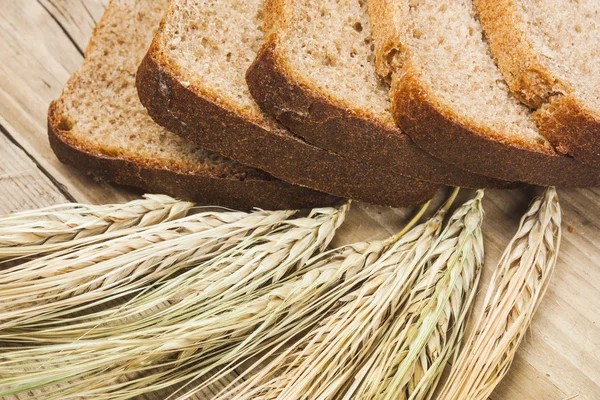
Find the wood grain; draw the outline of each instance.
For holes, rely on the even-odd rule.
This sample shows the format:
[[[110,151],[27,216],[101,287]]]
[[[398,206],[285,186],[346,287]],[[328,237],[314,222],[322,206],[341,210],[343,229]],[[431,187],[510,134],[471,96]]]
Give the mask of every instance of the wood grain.
[[[0,20],[0,125],[11,135],[13,139],[78,200],[99,203],[122,201],[133,197],[133,193],[107,184],[97,184],[91,179],[60,163],[53,154],[47,141],[46,114],[50,100],[57,98],[70,75],[82,63],[83,57],[74,43],[86,44],[94,22],[91,16],[97,18],[105,2],[86,1],[88,13],[80,1],[47,1],[24,0],[3,2]]]
[[[59,189],[18,146],[13,143],[4,135],[0,135],[0,214],[42,207],[67,202],[67,197]]]
[[[95,26],[101,17],[107,5],[107,1],[103,0],[72,1],[68,0],[38,0],[38,2],[56,22],[77,49],[79,53],[83,56],[89,38]]]
[[[69,76],[82,62],[82,53],[95,23],[101,15],[108,1],[102,0],[25,0],[4,2],[0,20],[0,150],[0,213],[64,202],[70,197],[78,201],[97,203],[122,201],[140,193],[106,184],[99,184],[57,161],[47,144],[45,115],[50,100],[57,97]],[[563,241],[555,276],[525,342],[520,348],[511,371],[492,396],[491,400],[525,400],[600,399],[600,283],[600,268],[596,265],[600,252],[600,189],[584,190],[559,190],[564,224]],[[480,308],[483,293],[503,250],[516,230],[521,216],[538,189],[532,188],[515,191],[487,191],[484,203],[486,214],[484,230],[486,245],[486,266],[476,311]],[[335,245],[359,241],[385,238],[401,229],[416,208],[397,210],[354,203],[350,216],[334,240]],[[29,393],[19,398],[44,398],[41,393]],[[460,196],[461,201],[467,199],[473,193],[465,190]],[[441,190],[433,203],[439,203],[445,195]],[[211,398],[209,390],[197,398]],[[165,395],[155,394],[147,398],[160,399]]]

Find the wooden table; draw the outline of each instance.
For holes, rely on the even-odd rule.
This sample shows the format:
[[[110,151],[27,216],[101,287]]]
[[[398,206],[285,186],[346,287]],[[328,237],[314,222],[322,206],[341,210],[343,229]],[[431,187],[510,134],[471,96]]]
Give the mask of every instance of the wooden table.
[[[120,202],[139,196],[139,192],[96,182],[59,162],[52,153],[46,137],[46,112],[49,102],[58,96],[68,77],[82,62],[84,49],[93,27],[106,6],[106,0],[0,0],[0,212],[7,212],[54,204],[72,200],[95,203]],[[559,190],[564,224],[563,243],[557,268],[552,284],[508,375],[491,398],[495,400],[519,400],[600,399],[600,264],[600,189],[583,190]],[[503,250],[516,229],[520,218],[535,193],[535,188],[516,191],[488,191],[484,204],[486,215],[485,227],[486,257],[483,290]],[[337,236],[334,244],[386,237],[401,228],[413,210],[394,210],[355,203],[349,219]],[[44,399],[43,393],[30,392],[17,397],[24,399]],[[208,392],[200,398],[211,398]]]

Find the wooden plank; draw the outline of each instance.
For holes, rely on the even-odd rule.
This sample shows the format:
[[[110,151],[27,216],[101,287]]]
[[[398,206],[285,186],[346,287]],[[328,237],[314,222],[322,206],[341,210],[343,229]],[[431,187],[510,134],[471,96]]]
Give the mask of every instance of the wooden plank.
[[[82,46],[87,40],[94,22],[92,16],[97,19],[105,2],[92,1],[80,2],[63,0],[51,2],[47,1],[24,0],[4,2],[0,22],[0,104],[0,124],[14,139],[29,154],[79,201],[102,203],[121,201],[132,198],[136,193],[106,184],[99,184],[71,168],[60,163],[50,149],[46,134],[46,111],[51,100],[58,97],[70,74],[81,64],[83,57],[69,37]]]
[[[63,31],[76,47],[82,55],[87,45],[88,40],[95,26],[101,17],[108,3],[108,0],[81,0],[77,1],[73,0],[38,0],[39,3],[57,23]]]
[[[0,134],[0,214],[47,206],[67,202],[67,198],[24,152],[14,144],[4,135]]]

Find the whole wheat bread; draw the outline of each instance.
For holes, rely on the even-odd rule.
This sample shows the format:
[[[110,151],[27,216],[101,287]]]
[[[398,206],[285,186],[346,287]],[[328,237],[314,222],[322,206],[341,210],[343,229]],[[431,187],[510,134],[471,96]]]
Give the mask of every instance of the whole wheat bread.
[[[391,80],[392,111],[397,122],[420,147],[437,157],[473,172],[508,180],[522,181],[539,185],[574,186],[594,186],[600,184],[600,170],[585,165],[571,158],[558,153],[536,127],[531,111],[513,96],[492,58],[471,0],[369,0],[368,4],[374,33],[377,69],[381,76]]]
[[[522,102],[535,109],[534,118],[542,134],[562,153],[569,154],[586,163],[600,168],[600,0],[474,0],[480,19],[493,54],[503,75],[512,91]]]
[[[151,47],[138,71],[137,82],[139,96],[152,118],[160,124],[201,145],[245,164],[262,169],[281,179],[333,194],[373,203],[398,207],[423,201],[435,192],[436,185],[418,180],[402,177],[396,172],[359,163],[312,145],[297,137],[263,114],[252,98],[245,80],[245,72],[255,57],[263,41],[263,0],[231,0],[226,2],[211,0],[173,0]]]
[[[264,18],[265,42],[246,76],[250,92],[263,111],[270,115],[311,144],[402,175],[450,185],[474,188],[489,187],[505,187],[507,183],[465,171],[434,158],[420,148],[396,126],[390,110],[389,87],[376,73],[370,23],[365,0],[266,0]]]
[[[70,79],[60,99],[51,104],[48,119],[50,143],[60,160],[99,178],[156,192],[160,192],[200,202],[239,208],[261,207],[266,208],[296,208],[329,204],[336,201],[334,197],[280,181],[261,171],[246,167],[212,152],[193,146],[153,122],[139,101],[135,87],[135,72],[167,7],[167,0],[112,0],[96,29],[86,51],[86,60]]]

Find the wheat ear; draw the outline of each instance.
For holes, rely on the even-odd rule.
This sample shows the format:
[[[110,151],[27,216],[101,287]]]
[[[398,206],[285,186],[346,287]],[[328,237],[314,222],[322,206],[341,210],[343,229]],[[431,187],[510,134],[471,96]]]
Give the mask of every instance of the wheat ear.
[[[21,212],[0,217],[0,258],[11,258],[51,252],[74,247],[96,240],[106,240],[126,234],[129,228],[150,226],[185,216],[193,206],[193,203],[180,201],[164,195],[146,194],[144,198],[126,203],[97,206],[71,203],[32,211]]]
[[[52,399],[59,399],[68,394],[80,394],[97,399],[126,399],[171,386],[192,382],[223,365],[230,372],[243,361],[289,339],[299,330],[311,326],[336,302],[331,293],[340,283],[359,279],[355,274],[360,271],[360,264],[377,257],[382,250],[382,242],[374,244],[359,244],[337,250],[329,257],[311,265],[306,272],[297,274],[291,279],[286,278],[269,287],[227,303],[210,307],[206,305],[201,311],[179,323],[161,323],[152,329],[146,328],[128,335],[111,338],[111,343],[118,343],[118,353],[125,356],[129,361],[121,368],[98,370],[85,377],[81,384],[58,392]],[[61,359],[61,365],[66,360],[69,365],[81,360],[81,353],[69,359]],[[117,381],[125,373],[134,375],[138,378]],[[213,382],[227,373],[221,371],[209,381]],[[199,391],[210,383],[206,382],[191,391]],[[89,348],[89,342],[79,343],[82,349]],[[188,398],[192,393],[186,393],[184,398]],[[73,367],[73,373],[80,368]]]
[[[204,257],[208,262],[199,263],[197,258],[188,259],[190,254],[200,254],[208,246],[197,246],[187,243],[180,252],[175,253],[177,258],[194,267],[168,280],[164,280],[153,290],[126,303],[115,310],[108,310],[86,315],[83,323],[70,318],[54,328],[40,330],[38,325],[34,330],[13,339],[21,341],[30,340],[57,341],[62,342],[78,339],[82,334],[89,338],[99,338],[105,335],[112,335],[115,325],[130,317],[135,318],[135,330],[154,324],[155,320],[164,316],[175,317],[185,313],[190,316],[207,301],[224,301],[231,296],[239,296],[252,291],[271,281],[277,281],[285,274],[304,264],[311,255],[324,249],[332,239],[338,227],[342,224],[349,207],[348,203],[338,208],[327,207],[313,210],[308,217],[281,221],[277,229],[263,230],[264,235],[255,235],[227,251],[213,252],[210,258]],[[166,299],[172,302],[171,306],[161,311],[155,311],[149,320],[134,317],[162,304]],[[149,254],[156,253],[150,249]],[[7,339],[6,334],[0,338]],[[162,266],[159,271],[165,270]]]
[[[408,303],[404,306],[402,312],[391,320],[383,337],[377,345],[375,350],[365,354],[358,359],[367,359],[344,395],[344,399],[424,399],[433,391],[449,358],[455,351],[462,337],[469,309],[475,295],[484,258],[483,241],[481,230],[483,215],[481,203],[484,191],[479,191],[474,199],[466,203],[453,214],[439,241],[433,248],[426,260],[429,267],[412,289]]]
[[[222,392],[216,399],[235,397],[240,400],[256,398],[266,399],[333,398],[346,381],[350,379],[355,367],[354,361],[360,350],[370,348],[387,320],[405,300],[412,285],[423,270],[423,258],[438,238],[447,209],[446,206],[427,222],[412,229],[402,237],[391,238],[385,252],[375,262],[363,267],[362,274],[364,278],[359,287],[344,295],[337,304],[328,311],[330,315],[322,320],[316,327],[238,387]]]
[[[62,331],[61,342],[67,336],[66,343],[42,347],[34,346],[6,352],[0,365],[0,375],[7,378],[0,380],[0,385],[16,386],[0,394],[19,392],[19,387],[30,389],[32,384],[36,386],[81,376],[92,376],[100,371],[102,381],[107,385],[107,371],[116,371],[119,376],[126,372],[132,372],[141,365],[145,365],[155,357],[160,360],[167,354],[178,350],[165,348],[169,344],[168,337],[180,337],[184,333],[176,328],[193,324],[193,315],[204,309],[208,309],[208,314],[203,314],[198,323],[204,328],[206,318],[212,317],[209,326],[216,326],[220,318],[214,319],[215,313],[222,313],[224,305],[235,303],[235,298],[244,298],[244,302],[249,301],[245,296],[256,291],[269,282],[276,283],[289,274],[302,269],[308,257],[318,251],[322,251],[332,238],[335,231],[341,224],[350,204],[346,204],[338,209],[328,208],[314,210],[308,217],[286,221],[277,229],[251,242],[237,247],[229,255],[211,260],[197,268],[193,268],[168,282],[156,290],[162,300],[174,299],[174,303],[150,317],[129,325],[112,326],[106,331],[97,328],[86,332],[87,338],[73,342],[67,333],[73,333],[73,327],[67,327]],[[42,360],[59,365],[51,371],[25,373],[31,366],[26,361],[35,358],[35,365]],[[218,342],[217,348],[223,346],[221,335],[226,332],[219,332],[215,339],[207,340],[205,347],[210,348],[211,340]],[[192,326],[194,333],[205,335],[207,330]],[[108,338],[100,334],[100,340],[93,340],[99,332],[109,333]],[[230,276],[222,275],[225,270],[229,271]],[[89,391],[90,378],[85,385]],[[205,282],[216,284],[215,289]],[[183,293],[184,299],[178,299]],[[239,303],[233,310],[239,309]],[[174,336],[167,336],[171,332]]]
[[[26,330],[29,325],[35,325],[36,332],[43,321],[52,321],[66,312],[77,311],[110,301],[144,288],[147,284],[186,267],[193,266],[233,248],[243,241],[252,241],[254,237],[272,229],[280,224],[294,212],[289,211],[261,212],[248,214],[241,212],[207,212],[141,229],[134,234],[91,245],[74,251],[50,255],[25,263],[4,271],[0,274],[0,284],[3,289],[0,293],[0,339],[9,340],[9,329]]]
[[[236,300],[230,300],[218,309],[208,304],[177,326],[169,325],[170,333],[162,335],[148,348],[128,363],[130,368],[134,366],[138,378],[106,385],[120,373],[111,372],[112,379],[103,374],[85,378],[86,395],[101,399],[126,399],[154,390],[192,381],[199,378],[221,366],[225,366],[209,380],[183,394],[180,398],[187,398],[237,367],[242,361],[277,345],[285,343],[302,331],[315,324],[323,313],[327,313],[340,298],[368,276],[366,267],[376,261],[384,250],[402,236],[398,235],[391,240],[351,245],[319,255],[291,275]],[[164,353],[173,355],[170,359]],[[160,367],[157,372],[157,361]]]
[[[557,260],[561,237],[561,212],[555,188],[548,188],[541,197],[536,199],[521,220],[518,231],[505,250],[489,286],[484,304],[483,312],[452,370],[450,375],[438,398],[447,400],[460,399],[484,400],[488,398],[509,369],[515,354],[548,287]]]

